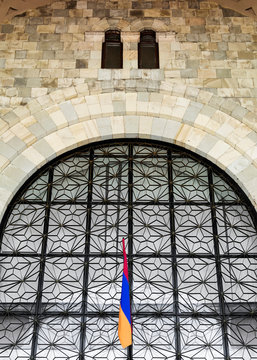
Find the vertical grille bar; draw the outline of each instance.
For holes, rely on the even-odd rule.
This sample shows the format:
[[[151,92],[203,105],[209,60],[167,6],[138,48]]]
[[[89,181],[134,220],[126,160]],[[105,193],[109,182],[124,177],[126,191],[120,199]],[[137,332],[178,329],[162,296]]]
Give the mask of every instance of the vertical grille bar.
[[[42,310],[42,295],[44,279],[45,269],[45,265],[47,249],[47,241],[49,225],[50,210],[51,204],[52,189],[53,177],[53,167],[49,167],[49,173],[46,202],[45,209],[45,215],[43,231],[42,245],[40,261],[39,276],[38,284],[37,297],[35,309],[35,315],[33,329],[32,345],[31,354],[31,360],[33,360],[36,358],[38,339],[38,333],[40,324],[40,320],[39,318],[41,314]]]
[[[172,267],[173,293],[173,300],[174,302],[173,309],[175,316],[175,337],[176,359],[179,360],[181,359],[181,351],[180,328],[179,310],[178,287],[177,263],[176,252],[176,247],[175,224],[174,203],[173,182],[173,178],[172,159],[171,152],[169,149],[167,153],[168,161],[168,170],[169,192],[169,202],[170,218],[171,240],[171,245]]]
[[[225,310],[224,293],[223,288],[222,275],[219,246],[218,231],[216,215],[216,210],[214,192],[212,169],[209,166],[208,170],[208,174],[209,188],[210,198],[211,210],[212,226],[214,243],[214,247],[216,267],[217,282],[219,297],[219,303],[221,322],[222,334],[224,353],[224,359],[229,360],[230,358],[229,353],[229,349],[227,331],[227,322]]]
[[[82,304],[82,310],[81,308],[82,313],[81,324],[80,345],[80,349],[79,358],[81,360],[85,360],[84,354],[86,334],[86,322],[87,300],[88,277],[89,267],[89,261],[90,239],[91,222],[92,208],[92,201],[93,181],[93,177],[94,155],[94,151],[92,147],[90,150],[89,165],[88,188],[87,210],[86,221],[85,251],[84,262],[83,281]]]

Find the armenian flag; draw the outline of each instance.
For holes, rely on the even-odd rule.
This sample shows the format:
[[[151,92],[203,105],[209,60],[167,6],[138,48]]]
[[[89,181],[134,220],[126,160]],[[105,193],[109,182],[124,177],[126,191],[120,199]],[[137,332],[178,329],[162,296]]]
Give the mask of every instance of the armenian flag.
[[[118,333],[121,345],[125,348],[132,344],[132,336],[131,315],[130,302],[129,287],[128,266],[127,262],[127,258],[125,248],[125,241],[123,237],[122,241],[123,245],[123,254],[124,262],[123,269],[122,288],[120,305],[119,316],[119,320]]]

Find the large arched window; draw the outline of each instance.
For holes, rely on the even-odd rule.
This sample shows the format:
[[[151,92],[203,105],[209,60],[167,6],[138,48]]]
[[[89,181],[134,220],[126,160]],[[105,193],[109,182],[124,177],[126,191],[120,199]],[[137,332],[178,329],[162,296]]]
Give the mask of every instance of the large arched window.
[[[153,142],[129,140],[94,144],[61,156],[40,170],[23,186],[10,205],[2,222],[0,264],[0,359],[20,360],[25,359],[71,360],[94,359],[211,360],[215,359],[248,360],[257,359],[257,284],[256,280],[257,256],[256,213],[244,195],[232,180],[210,163],[178,147]],[[121,238],[126,237],[132,303],[133,345],[124,351],[119,343],[117,329],[122,272],[122,251]]]

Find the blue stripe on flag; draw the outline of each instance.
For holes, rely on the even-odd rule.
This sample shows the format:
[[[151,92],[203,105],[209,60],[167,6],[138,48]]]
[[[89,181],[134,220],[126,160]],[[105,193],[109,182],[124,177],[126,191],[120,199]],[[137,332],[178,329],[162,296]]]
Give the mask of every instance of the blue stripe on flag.
[[[127,279],[124,273],[123,274],[122,287],[121,298],[121,302],[120,302],[122,310],[131,325],[130,303],[129,290],[129,284]]]

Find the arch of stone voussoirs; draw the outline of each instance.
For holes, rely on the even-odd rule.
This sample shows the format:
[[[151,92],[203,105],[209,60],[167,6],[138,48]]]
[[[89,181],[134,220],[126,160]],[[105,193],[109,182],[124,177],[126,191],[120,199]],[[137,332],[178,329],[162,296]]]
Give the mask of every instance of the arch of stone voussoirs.
[[[251,126],[253,119],[234,103],[226,111],[224,103],[218,103],[218,99],[211,94],[187,88],[161,93],[141,92],[127,93],[123,91],[90,95],[83,92],[81,87],[80,91],[73,89],[58,91],[47,96],[39,98],[25,108],[18,108],[15,114],[19,121],[15,118],[14,125],[7,128],[2,134],[0,138],[1,155],[0,160],[0,216],[2,216],[14,194],[27,179],[39,168],[50,160],[67,151],[91,142],[119,138],[142,138],[153,139],[177,144],[204,156],[224,170],[238,183],[248,196],[253,205],[257,208],[257,189],[256,185],[257,167],[256,133]],[[246,117],[240,119],[240,115]]]
[[[138,18],[130,22],[123,19],[119,20],[116,21],[115,26],[117,28],[121,30],[122,31],[140,31],[147,28],[150,28],[155,31],[161,32],[166,31],[166,32],[170,30],[168,25],[167,24],[166,25],[164,20],[153,18]],[[113,19],[109,18],[104,18],[92,23],[91,27],[89,31],[105,31],[111,28],[113,28],[114,24],[113,23]]]

